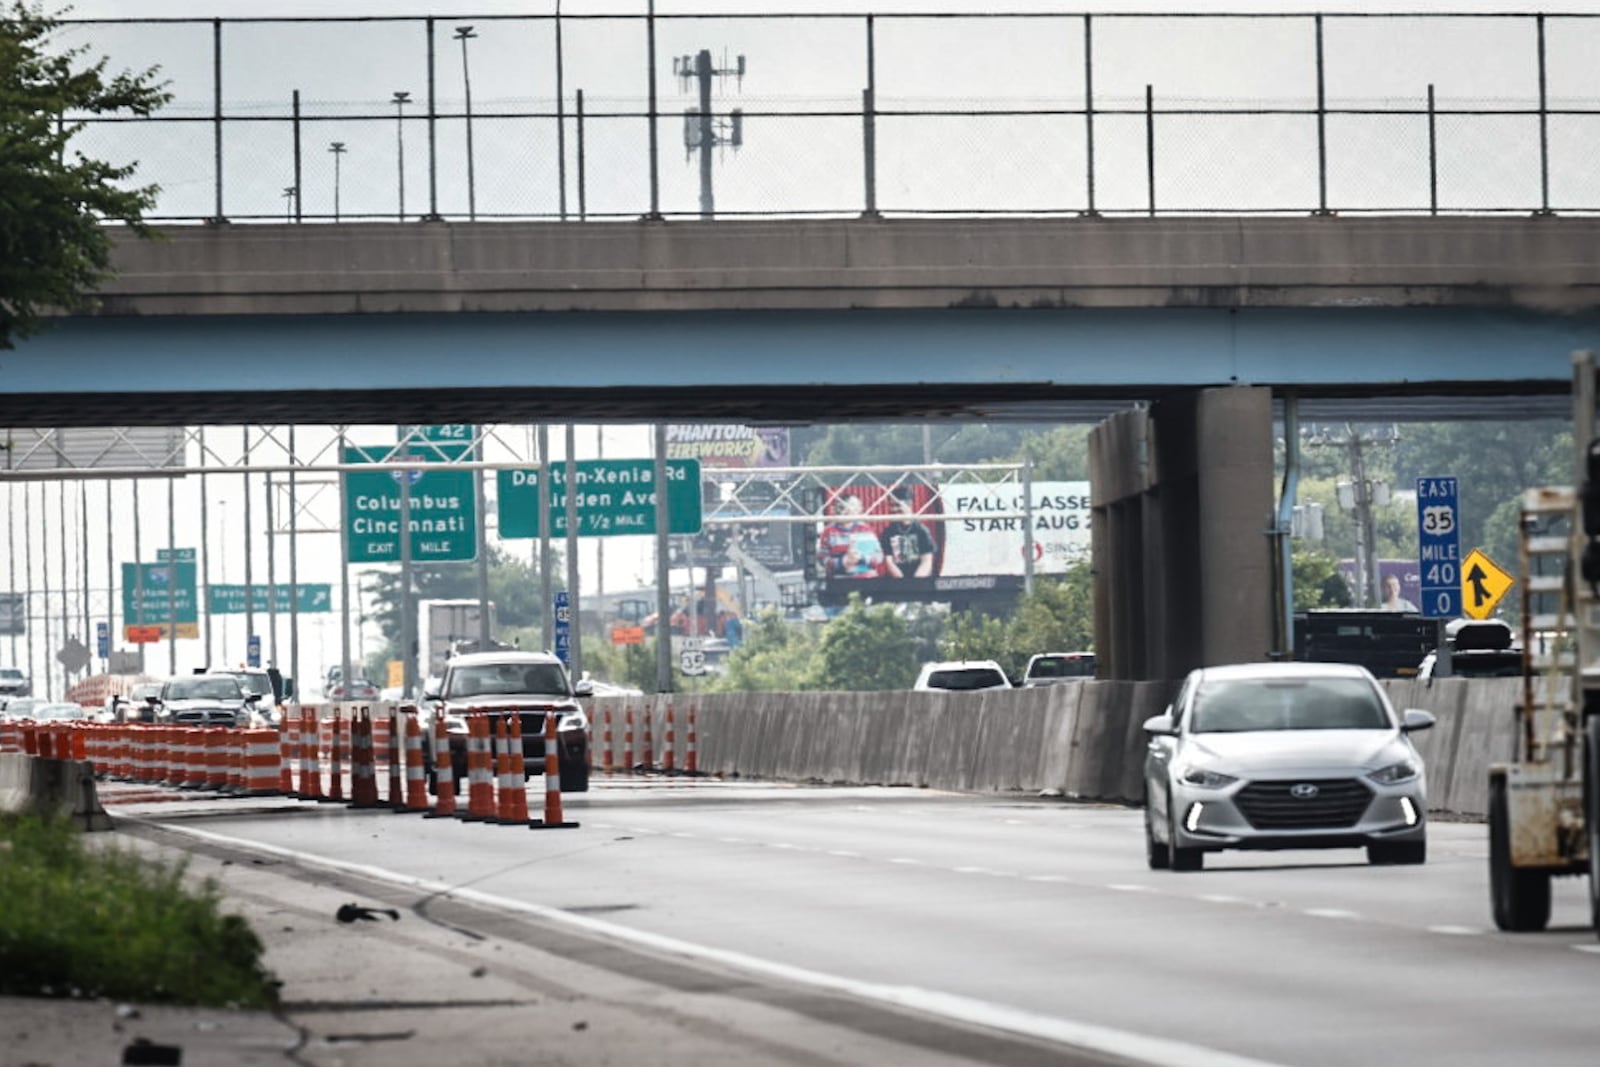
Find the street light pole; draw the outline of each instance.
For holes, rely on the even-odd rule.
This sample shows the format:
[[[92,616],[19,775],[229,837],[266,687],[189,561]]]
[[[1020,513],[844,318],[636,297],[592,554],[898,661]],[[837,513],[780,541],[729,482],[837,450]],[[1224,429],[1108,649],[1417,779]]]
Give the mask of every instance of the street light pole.
[[[475,221],[475,191],[472,110],[467,41],[476,37],[473,25],[456,26],[454,38],[461,42],[465,101],[465,119],[469,213],[469,220]]]
[[[397,109],[397,156],[398,178],[398,219],[403,222],[405,218],[405,167],[404,160],[403,121],[404,107],[410,100],[409,91],[396,91],[391,95]]]
[[[347,150],[344,142],[331,142],[329,150],[334,155],[334,220],[337,224],[340,220],[340,193],[341,157]]]

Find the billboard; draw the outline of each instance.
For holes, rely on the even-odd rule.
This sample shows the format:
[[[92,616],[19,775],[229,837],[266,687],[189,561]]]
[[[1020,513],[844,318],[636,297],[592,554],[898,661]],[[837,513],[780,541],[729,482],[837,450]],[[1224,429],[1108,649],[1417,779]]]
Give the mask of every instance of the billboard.
[[[1032,555],[1034,574],[1058,574],[1090,556],[1090,486],[1088,482],[1032,482],[1032,530],[1024,535],[1025,488],[1019,484],[984,485],[980,484],[946,485],[941,491],[944,512],[951,517],[945,524],[946,541],[942,575],[1024,574],[1026,552]]]
[[[1090,555],[1090,511],[1089,482],[1033,482],[1031,530],[1026,531],[1024,487],[1017,483],[902,486],[892,494],[879,487],[853,486],[834,487],[827,490],[826,508],[832,519],[817,532],[812,563],[823,603],[841,603],[852,591],[881,600],[934,601],[1002,600],[1021,591],[1027,553],[1032,555],[1034,574],[1059,574]]]
[[[790,466],[789,429],[780,427],[753,427],[740,424],[697,423],[693,424],[669,424],[665,427],[666,459],[697,459],[703,468],[777,468]]]

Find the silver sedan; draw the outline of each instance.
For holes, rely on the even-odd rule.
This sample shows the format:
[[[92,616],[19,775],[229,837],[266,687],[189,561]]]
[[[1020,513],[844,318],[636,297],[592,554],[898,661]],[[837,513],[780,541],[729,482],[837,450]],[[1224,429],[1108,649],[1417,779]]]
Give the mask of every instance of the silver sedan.
[[[1145,763],[1147,857],[1151,869],[1198,870],[1208,850],[1365,847],[1370,863],[1419,864],[1426,859],[1426,796],[1424,767],[1407,734],[1434,725],[1434,715],[1416,708],[1397,714],[1371,673],[1359,666],[1316,663],[1259,663],[1200,668],[1189,673],[1168,711],[1143,723],[1150,742]]]

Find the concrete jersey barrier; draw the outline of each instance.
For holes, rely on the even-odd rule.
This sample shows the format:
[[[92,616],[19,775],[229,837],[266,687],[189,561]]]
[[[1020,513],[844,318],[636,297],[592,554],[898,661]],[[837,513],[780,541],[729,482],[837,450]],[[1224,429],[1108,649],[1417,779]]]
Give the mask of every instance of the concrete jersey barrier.
[[[698,718],[698,770],[726,776],[861,785],[905,786],[963,791],[1048,793],[1099,801],[1143,803],[1144,720],[1161,712],[1175,687],[1166,683],[1083,680],[1043,688],[971,693],[890,691],[878,692],[728,693],[596,698],[592,718],[608,710],[618,724],[629,707],[657,741],[659,761],[669,701],[681,725],[691,705]],[[1399,678],[1381,682],[1397,709],[1420,708],[1437,715],[1438,726],[1413,736],[1427,767],[1431,809],[1475,817],[1486,813],[1488,766],[1511,757],[1515,736],[1515,707],[1521,692],[1520,679],[1437,679],[1431,683]],[[680,725],[676,742],[681,749],[685,732]]]

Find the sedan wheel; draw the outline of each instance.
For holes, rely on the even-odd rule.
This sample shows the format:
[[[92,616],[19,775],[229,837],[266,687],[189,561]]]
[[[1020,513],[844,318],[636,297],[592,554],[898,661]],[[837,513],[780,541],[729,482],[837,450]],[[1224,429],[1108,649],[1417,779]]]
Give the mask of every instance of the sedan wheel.
[[[1145,812],[1145,838],[1148,868],[1152,870],[1162,870],[1169,869],[1171,865],[1171,857],[1170,846],[1166,843],[1156,841],[1153,829],[1153,819],[1151,811],[1147,804]]]
[[[1367,848],[1368,862],[1374,865],[1419,865],[1426,862],[1426,840],[1410,842],[1381,842],[1369,844]]]
[[[1176,815],[1169,796],[1168,808],[1169,816],[1169,842],[1170,868],[1175,871],[1197,871],[1203,868],[1204,854],[1202,849],[1190,847],[1181,847],[1176,844],[1178,837],[1176,826]]]

